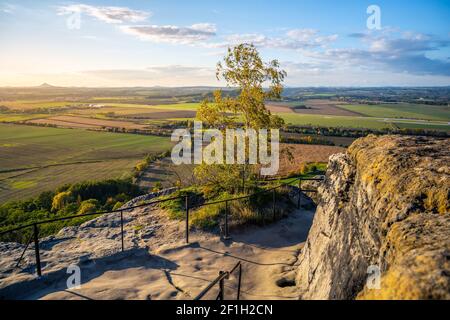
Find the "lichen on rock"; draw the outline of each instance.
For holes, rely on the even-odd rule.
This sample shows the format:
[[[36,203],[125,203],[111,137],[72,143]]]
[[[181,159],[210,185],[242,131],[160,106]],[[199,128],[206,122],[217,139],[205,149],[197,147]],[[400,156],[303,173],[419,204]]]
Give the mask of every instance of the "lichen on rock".
[[[450,210],[449,206],[450,182],[450,140],[424,137],[380,136],[371,135],[353,142],[346,154],[333,155],[330,159],[325,181],[320,188],[319,205],[304,249],[300,256],[296,282],[302,299],[450,299]],[[366,284],[369,266],[377,266],[381,272],[381,289],[369,288]]]

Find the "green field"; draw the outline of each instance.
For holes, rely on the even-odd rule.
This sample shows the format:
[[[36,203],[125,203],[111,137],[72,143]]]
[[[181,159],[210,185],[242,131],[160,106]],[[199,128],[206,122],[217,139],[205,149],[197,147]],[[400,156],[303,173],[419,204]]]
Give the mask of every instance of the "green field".
[[[381,121],[378,119],[366,117],[335,116],[327,115],[318,115],[296,114],[278,114],[283,118],[287,124],[298,125],[310,125],[314,126],[337,127],[343,127],[362,128],[377,129],[390,128],[390,125]]]
[[[198,103],[189,103],[167,104],[155,105],[141,104],[119,103],[108,103],[104,105],[106,105],[112,107],[133,108],[143,108],[152,109],[173,110],[197,110],[197,108],[201,105]]]
[[[444,122],[420,121],[407,121],[399,119],[386,120],[385,118],[340,116],[322,115],[291,114],[281,113],[280,116],[284,119],[287,124],[298,125],[307,125],[327,127],[339,127],[358,128],[377,129],[392,128],[396,126],[403,128],[413,128],[430,129],[446,131],[450,131],[450,125]]]
[[[340,105],[339,107],[371,117],[386,118],[420,119],[425,120],[443,121],[450,122],[450,107],[446,106],[423,105],[415,104],[381,104],[379,105]]]
[[[150,136],[89,131],[85,130],[47,128],[16,125],[0,124],[0,202],[11,199],[29,198],[45,190],[52,190],[63,184],[91,180],[96,180],[129,176],[134,165],[148,153],[159,153],[170,148],[171,144],[169,138]]]
[[[69,101],[60,101],[26,100],[17,100],[15,101],[7,101],[0,103],[3,105],[11,109],[21,109],[28,110],[26,109],[47,108],[65,107],[64,106],[79,104],[78,103]]]
[[[2,102],[1,105],[3,105],[14,110],[15,109],[25,109],[23,110],[41,108],[43,109],[50,108],[81,106],[83,105],[87,106],[90,104],[100,104],[109,107],[136,108],[161,109],[172,110],[196,110],[200,104],[198,103],[184,103],[162,104],[152,104],[138,103],[142,101],[136,99],[137,103],[123,103],[119,101],[122,99],[111,99],[115,102],[103,102],[98,98],[93,101],[80,101],[76,102],[70,101],[42,101],[26,100],[14,101]]]
[[[0,122],[13,122],[30,120],[43,117],[49,115],[37,114],[4,114],[0,113]]]

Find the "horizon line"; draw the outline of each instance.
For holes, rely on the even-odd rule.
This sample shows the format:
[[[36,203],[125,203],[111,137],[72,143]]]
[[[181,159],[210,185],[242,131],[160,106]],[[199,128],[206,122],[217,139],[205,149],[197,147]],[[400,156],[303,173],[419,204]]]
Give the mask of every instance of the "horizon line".
[[[165,89],[188,88],[195,88],[228,89],[236,89],[237,87],[218,86],[210,85],[197,85],[175,86],[161,86],[157,85],[151,86],[138,86],[140,85],[132,86],[65,86],[51,85],[47,83],[44,83],[40,85],[30,86],[4,86],[0,85],[0,89],[13,89],[17,88],[42,89],[63,88],[70,89],[114,89],[129,88],[127,89],[135,88],[158,89],[158,88]],[[308,86],[294,85],[284,86],[284,89],[314,88],[340,89],[363,88],[450,88],[450,84],[446,85],[400,85],[391,85],[351,86],[324,86],[326,85]]]

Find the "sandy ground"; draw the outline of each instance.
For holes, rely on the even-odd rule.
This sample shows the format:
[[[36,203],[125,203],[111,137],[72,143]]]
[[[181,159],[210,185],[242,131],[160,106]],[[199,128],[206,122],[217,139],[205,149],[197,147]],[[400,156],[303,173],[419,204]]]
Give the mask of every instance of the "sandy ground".
[[[0,297],[21,299],[192,299],[217,276],[220,270],[228,271],[240,260],[243,265],[241,299],[297,299],[294,271],[299,253],[307,236],[314,214],[310,211],[296,211],[286,218],[266,227],[250,227],[243,230],[233,230],[231,240],[224,241],[215,235],[197,232],[191,233],[190,244],[184,242],[184,223],[169,220],[160,212],[156,210],[150,211],[146,208],[126,214],[125,252],[120,252],[120,229],[115,218],[102,217],[79,227],[66,230],[42,245],[43,268],[44,276],[38,279],[31,273],[35,270],[26,264],[33,264],[33,252],[27,252],[25,267],[21,272],[3,273],[0,282]],[[67,289],[67,266],[75,262],[81,269],[81,289]],[[235,299],[237,280],[237,272],[225,282],[225,299]],[[0,269],[4,270],[16,260],[21,248],[14,250],[10,249],[8,257],[1,255]],[[217,286],[203,299],[214,299],[218,293]]]

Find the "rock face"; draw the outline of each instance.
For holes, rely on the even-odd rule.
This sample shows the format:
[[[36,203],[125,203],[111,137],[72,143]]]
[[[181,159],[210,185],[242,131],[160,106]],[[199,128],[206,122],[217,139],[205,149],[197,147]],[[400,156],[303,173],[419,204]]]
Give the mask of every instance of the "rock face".
[[[378,137],[372,135],[355,141],[345,154],[333,155],[330,159],[325,181],[319,189],[320,196],[318,208],[306,244],[300,256],[296,280],[301,299],[450,299],[450,213],[449,205],[450,183],[450,139],[442,139],[419,137],[385,136]],[[381,275],[378,288],[375,276],[378,269]]]
[[[138,205],[142,202],[147,202],[153,199],[163,196],[167,196],[173,193],[179,189],[175,187],[172,188],[168,188],[155,192],[143,195],[135,198],[129,201],[122,206],[121,209],[126,209]]]

